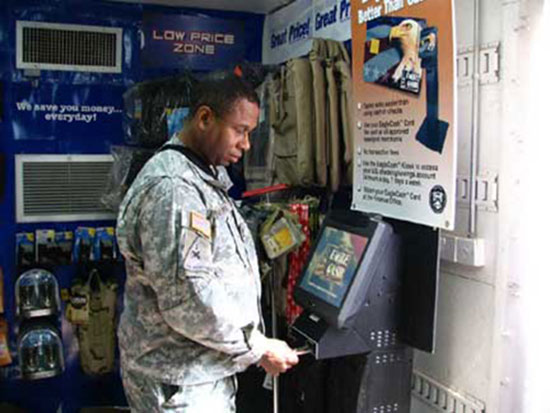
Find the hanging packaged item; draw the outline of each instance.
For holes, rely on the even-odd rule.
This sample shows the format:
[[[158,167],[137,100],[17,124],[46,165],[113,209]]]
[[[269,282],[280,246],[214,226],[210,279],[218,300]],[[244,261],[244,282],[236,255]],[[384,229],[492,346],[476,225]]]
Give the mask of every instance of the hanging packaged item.
[[[113,161],[110,172],[108,177],[105,191],[101,198],[101,203],[111,211],[118,212],[119,206],[127,191],[130,186],[139,172],[145,164],[154,154],[155,150],[115,145],[111,147],[111,154],[113,157]]]
[[[265,65],[259,62],[242,61],[234,68],[233,72],[236,76],[240,77],[246,81],[250,85],[254,88],[258,88],[266,79],[269,75],[269,74],[276,66]]]
[[[16,316],[27,319],[31,318],[48,316],[58,314],[60,310],[60,299],[58,283],[56,278],[51,272],[38,268],[26,271],[20,275],[15,284]]]
[[[197,80],[189,73],[178,74],[178,76],[141,82],[128,89],[123,96],[125,109],[123,119],[123,124],[125,139],[128,144],[136,144],[144,148],[156,149],[169,139],[170,128],[178,125],[168,122],[169,115],[177,114],[172,120],[178,121],[177,117],[181,117],[185,108],[190,108],[192,90]]]
[[[0,267],[0,313],[4,313],[4,276],[3,269],[4,268]]]
[[[35,236],[31,237],[32,234],[24,233],[17,234],[17,260],[20,268],[31,265],[36,261],[36,263],[47,266],[64,265],[70,264],[73,245],[73,233],[70,231],[65,231],[57,232],[52,229],[40,229],[35,231]],[[32,261],[30,259],[30,252],[34,250],[35,254]],[[36,249],[32,243],[36,238]]]
[[[2,318],[0,321],[0,367],[8,365],[12,363],[12,360],[8,344],[8,325],[6,320]]]
[[[93,269],[86,280],[76,280],[71,289],[71,298],[67,307],[67,317],[69,321],[76,325],[82,370],[87,374],[92,375],[104,374],[113,371],[115,354],[115,327],[116,293],[117,286],[114,280],[103,281],[98,271]]]
[[[287,212],[277,209],[264,223],[260,231],[260,235],[264,248],[269,259],[274,259],[290,251],[300,245],[304,240],[304,236],[298,224],[293,216]]]
[[[55,234],[55,230],[51,229],[39,229],[35,231],[36,246],[35,255],[36,262],[39,264],[51,266],[56,264]]]
[[[167,136],[170,137],[175,134],[180,132],[183,128],[185,121],[189,114],[189,107],[180,107],[176,108],[167,108],[165,111],[167,126]]]
[[[18,355],[22,378],[32,380],[50,378],[58,375],[62,373],[64,369],[63,347],[60,333],[55,327],[49,323],[41,321],[39,322],[33,321],[22,326],[18,341]]]
[[[35,263],[35,238],[34,233],[25,232],[23,233],[16,233],[16,262],[18,267],[20,268],[32,265]]]
[[[251,190],[270,186],[273,182],[274,177],[273,160],[273,149],[275,136],[270,121],[270,91],[272,87],[273,77],[270,73],[264,82],[256,89],[260,102],[260,114],[257,127],[251,132],[250,139],[250,150],[245,152],[244,157],[244,173],[247,190]]]
[[[94,261],[112,261],[116,258],[115,241],[115,232],[114,227],[105,227],[103,228],[96,228],[92,253]]]
[[[85,227],[78,227],[75,232],[75,239],[73,251],[73,263],[83,263],[88,262],[93,259],[92,249],[95,236],[95,228]]]
[[[71,259],[73,247],[73,233],[70,231],[64,231],[60,232],[55,232],[54,261],[59,265],[67,265],[71,263]]]

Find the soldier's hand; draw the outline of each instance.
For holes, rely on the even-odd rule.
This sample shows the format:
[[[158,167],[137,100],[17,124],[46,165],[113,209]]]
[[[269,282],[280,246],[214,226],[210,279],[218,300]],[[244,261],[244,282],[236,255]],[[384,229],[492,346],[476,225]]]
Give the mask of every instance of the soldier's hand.
[[[268,339],[268,348],[260,360],[259,365],[269,374],[276,376],[285,372],[293,366],[298,363],[298,356],[295,350],[291,349],[286,342],[275,339]]]

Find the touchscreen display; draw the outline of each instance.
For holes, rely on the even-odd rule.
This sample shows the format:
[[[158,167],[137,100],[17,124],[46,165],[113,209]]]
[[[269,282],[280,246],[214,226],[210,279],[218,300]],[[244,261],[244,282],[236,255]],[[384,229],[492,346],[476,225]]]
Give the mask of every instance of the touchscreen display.
[[[355,234],[327,226],[324,230],[299,285],[300,288],[310,293],[331,305],[339,308],[354,277],[368,241],[367,237]]]

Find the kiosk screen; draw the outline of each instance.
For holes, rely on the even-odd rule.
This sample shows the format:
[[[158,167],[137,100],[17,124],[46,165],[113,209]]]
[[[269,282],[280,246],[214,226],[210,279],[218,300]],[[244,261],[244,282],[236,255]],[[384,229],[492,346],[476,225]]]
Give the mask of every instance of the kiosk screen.
[[[335,307],[340,307],[352,282],[368,242],[368,238],[363,236],[332,227],[327,226],[322,233],[304,274],[300,282],[299,287]]]

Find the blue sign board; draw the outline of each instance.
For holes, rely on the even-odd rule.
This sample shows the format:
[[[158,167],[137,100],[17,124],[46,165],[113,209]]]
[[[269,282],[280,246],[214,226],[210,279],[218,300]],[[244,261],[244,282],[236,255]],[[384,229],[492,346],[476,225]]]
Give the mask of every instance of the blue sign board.
[[[17,83],[12,85],[14,103],[12,120],[13,134],[15,140],[53,140],[76,139],[83,136],[89,136],[91,131],[98,138],[117,138],[121,136],[122,102],[123,86],[89,85],[68,85],[44,83],[37,87],[30,83]]]
[[[184,68],[192,70],[205,70],[226,69],[239,62],[245,57],[246,45],[244,37],[244,21],[227,19],[220,19],[201,16],[181,15],[173,15],[146,13],[143,20],[144,40],[144,46],[142,52],[142,63],[144,67]]]

